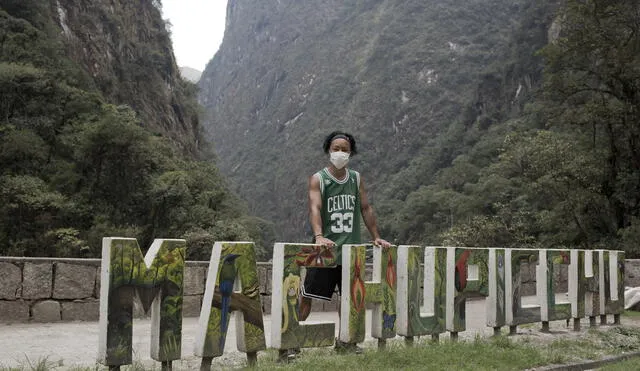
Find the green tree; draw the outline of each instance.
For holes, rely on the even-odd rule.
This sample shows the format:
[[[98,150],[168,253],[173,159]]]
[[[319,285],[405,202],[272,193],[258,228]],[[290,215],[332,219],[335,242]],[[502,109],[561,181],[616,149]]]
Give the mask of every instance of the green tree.
[[[560,18],[561,31],[558,38],[542,51],[547,62],[545,84],[545,109],[549,125],[560,130],[564,130],[591,141],[591,151],[603,155],[605,176],[598,185],[601,193],[606,199],[601,215],[611,219],[605,224],[614,226],[604,231],[603,237],[616,238],[616,231],[629,227],[640,212],[640,195],[637,191],[640,186],[640,103],[640,26],[638,22],[640,3],[629,0],[608,1],[596,0],[583,1],[569,0]]]

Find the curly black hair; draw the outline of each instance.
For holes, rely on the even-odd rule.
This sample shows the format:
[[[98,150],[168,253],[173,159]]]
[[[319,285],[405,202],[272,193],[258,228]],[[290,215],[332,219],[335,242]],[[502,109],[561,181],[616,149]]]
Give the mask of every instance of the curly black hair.
[[[336,137],[340,137],[349,141],[351,150],[351,155],[357,154],[356,142],[354,138],[351,134],[345,132],[339,131],[334,131],[327,136],[324,141],[323,146],[324,152],[328,155],[331,143]]]

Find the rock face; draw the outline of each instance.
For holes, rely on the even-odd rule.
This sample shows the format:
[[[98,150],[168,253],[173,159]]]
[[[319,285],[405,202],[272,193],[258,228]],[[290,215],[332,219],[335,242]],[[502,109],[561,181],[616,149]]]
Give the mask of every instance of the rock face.
[[[60,27],[61,37],[71,58],[83,67],[109,102],[130,105],[140,116],[142,125],[172,139],[188,152],[195,152],[197,145],[199,122],[195,111],[188,111],[184,105],[185,89],[173,53],[172,44],[160,11],[160,2],[152,0],[130,1],[90,0],[51,0],[51,15]]]
[[[350,166],[362,172],[374,201],[392,197],[379,190],[410,162],[428,153],[431,143],[457,124],[457,130],[485,130],[494,123],[505,118],[508,112],[520,110],[524,98],[537,80],[538,66],[532,62],[530,70],[501,69],[494,66],[509,59],[510,38],[534,2],[527,0],[479,0],[462,3],[452,0],[414,0],[399,2],[383,0],[309,2],[293,0],[263,0],[243,1],[229,0],[225,36],[219,51],[208,65],[199,82],[199,100],[206,108],[205,124],[217,150],[221,169],[230,176],[255,213],[274,222],[280,239],[300,240],[305,238],[307,178],[328,162],[322,151],[322,140],[330,132],[339,128],[355,134],[361,154],[353,159]],[[456,143],[447,152],[430,154],[431,164],[425,164],[425,171],[444,166],[452,159]]]

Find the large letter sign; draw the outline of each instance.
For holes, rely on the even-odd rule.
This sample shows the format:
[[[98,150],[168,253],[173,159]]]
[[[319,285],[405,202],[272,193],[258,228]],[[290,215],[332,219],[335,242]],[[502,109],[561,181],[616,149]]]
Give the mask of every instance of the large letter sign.
[[[232,310],[236,316],[237,349],[248,354],[250,364],[255,361],[255,352],[266,349],[263,319],[263,314],[259,294],[259,285],[254,246],[253,242],[216,242],[212,251],[207,279],[207,283],[199,320],[198,333],[196,339],[195,354],[203,358],[203,367],[206,368],[212,358],[222,355],[224,351],[229,323]]]
[[[571,319],[571,304],[568,302],[556,303],[556,290],[554,280],[554,271],[556,266],[565,265],[570,264],[570,253],[566,250],[553,250],[540,250],[540,255],[539,274],[538,279],[542,284],[538,286],[541,290],[538,294],[540,301],[541,318],[544,332],[549,330],[549,321],[567,319]]]
[[[494,327],[494,334],[499,335],[501,327],[506,324],[506,313],[505,282],[505,250],[497,248],[488,248],[489,260],[489,285],[487,303],[487,326]]]
[[[271,346],[282,351],[304,347],[316,347],[333,345],[335,336],[335,324],[329,322],[310,324],[300,324],[298,317],[298,300],[302,283],[300,275],[302,267],[313,267],[322,268],[335,266],[335,257],[331,249],[319,245],[309,244],[292,244],[276,243],[274,247],[272,279],[272,321]]]
[[[365,282],[366,292],[366,302],[373,304],[372,319],[372,328],[371,333],[373,337],[379,339],[380,344],[384,344],[384,339],[396,337],[395,326],[397,316],[396,311],[397,273],[397,250],[395,246],[385,249],[374,245],[373,250],[373,262],[372,281]]]
[[[466,299],[471,296],[488,296],[489,286],[488,282],[489,278],[489,249],[467,248],[447,248],[447,262],[446,307],[447,313],[452,313],[453,315],[447,316],[446,329],[455,337],[457,333],[466,330]]]
[[[447,315],[446,310],[446,248],[427,248],[416,246],[400,245],[398,249],[398,278],[397,313],[398,317],[397,333],[408,338],[430,334],[435,337],[444,332]],[[420,304],[421,294],[424,299],[425,313],[422,313]],[[425,268],[420,267],[422,262]]]
[[[575,250],[571,250],[569,272],[569,297],[574,325],[574,330],[580,330],[580,319],[586,316],[590,317],[590,322],[591,326],[595,326],[595,316],[600,313],[599,301],[598,276],[598,264],[597,260],[593,259],[593,251]]]
[[[151,306],[151,357],[155,360],[165,363],[180,359],[181,353],[182,308],[184,263],[186,244],[184,240],[155,239],[144,258],[135,238],[103,238],[101,267],[99,361],[107,366],[118,366],[132,363],[132,312],[134,294],[138,294],[146,312]]]
[[[526,264],[531,265],[539,262],[540,250],[528,249],[505,249],[505,270],[506,274],[505,279],[506,303],[506,322],[510,327],[510,333],[515,333],[518,324],[541,322],[541,313],[538,295],[538,304],[522,304],[521,279],[521,264]],[[540,285],[547,283],[542,283],[539,277],[539,265],[535,265],[535,269],[537,280],[537,292],[541,291]]]
[[[364,279],[365,267],[365,259],[366,245],[343,245],[342,264],[342,292],[340,310],[340,322],[339,337],[342,342],[351,343],[363,342],[365,335],[365,322],[366,312],[365,308],[366,298],[366,288]]]
[[[502,326],[508,325],[513,335],[518,325],[542,322],[542,330],[548,330],[550,321],[574,319],[574,329],[578,331],[581,318],[588,316],[593,327],[599,314],[602,324],[612,314],[616,325],[624,308],[624,252],[607,250],[532,249],[402,246],[385,249],[374,246],[372,281],[365,281],[366,250],[370,245],[342,245],[342,286],[338,340],[351,344],[364,342],[366,333],[366,304],[372,305],[371,335],[378,340],[379,348],[398,333],[410,344],[415,336],[430,335],[435,341],[442,332],[449,331],[452,339],[466,329],[466,300],[471,297],[486,297],[486,323],[499,335]],[[101,275],[99,361],[113,369],[132,362],[132,311],[134,297],[139,296],[145,311],[152,310],[151,357],[167,369],[181,356],[182,306],[186,243],[182,240],[157,239],[144,257],[135,238],[103,238]],[[213,358],[223,354],[233,314],[238,349],[246,353],[251,365],[257,360],[257,352],[266,348],[259,279],[253,242],[216,242],[213,247],[195,343],[195,354],[202,357],[201,370],[209,369]],[[334,345],[337,324],[331,322],[313,323],[300,321],[298,315],[304,267],[322,269],[337,266],[334,251],[330,248],[314,244],[276,243],[273,252],[271,311],[271,347],[279,350],[281,356],[304,347],[321,347]],[[563,269],[568,265],[568,302],[564,302],[565,293],[558,291],[557,269]],[[535,296],[523,289],[534,280],[536,284]]]
[[[600,278],[600,303],[601,321],[603,315],[610,314],[614,314],[614,323],[619,323],[620,319],[620,315],[624,310],[624,252],[620,251],[612,251],[598,250]]]

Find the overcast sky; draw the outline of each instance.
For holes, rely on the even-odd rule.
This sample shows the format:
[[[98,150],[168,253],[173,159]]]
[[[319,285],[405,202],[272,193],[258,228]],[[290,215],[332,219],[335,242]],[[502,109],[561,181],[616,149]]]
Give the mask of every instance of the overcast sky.
[[[171,29],[173,44],[173,49],[179,66],[187,66],[202,71],[218,49],[223,37],[225,22],[227,0],[162,0],[163,18],[169,19],[172,25]]]

